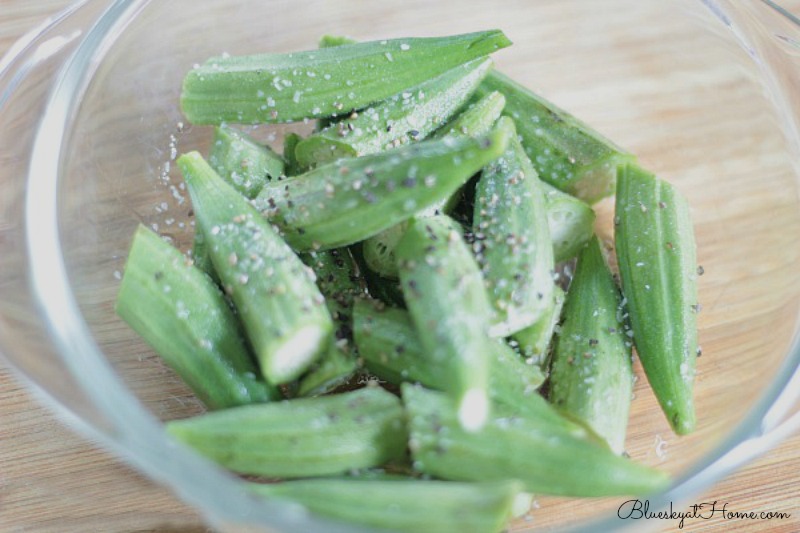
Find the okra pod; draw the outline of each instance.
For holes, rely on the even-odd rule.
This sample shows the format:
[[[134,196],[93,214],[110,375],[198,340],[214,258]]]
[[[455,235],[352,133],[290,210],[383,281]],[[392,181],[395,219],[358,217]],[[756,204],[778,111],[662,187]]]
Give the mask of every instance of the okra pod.
[[[462,237],[460,226],[446,215],[413,219],[395,251],[403,294],[422,346],[431,365],[441,369],[444,377],[441,387],[454,398],[457,403],[460,423],[471,432],[481,428],[489,415],[489,383],[490,355],[494,346],[487,332],[491,309],[478,266]]]
[[[633,377],[631,366],[631,344],[626,332],[627,326],[622,319],[620,294],[605,261],[597,238],[593,237],[580,254],[564,307],[563,322],[556,340],[550,376],[549,400],[565,413],[581,421],[606,440],[613,451],[620,454],[624,451],[625,438],[632,393]]]
[[[496,129],[508,131],[511,141],[503,155],[485,167],[476,185],[473,224],[476,255],[484,277],[494,312],[490,334],[497,337],[507,336],[533,324],[544,314],[553,298],[553,248],[549,232],[545,200],[537,175],[517,138],[513,120],[502,116]]]
[[[237,473],[276,477],[302,477],[341,474],[352,469],[376,466],[405,456],[407,439],[403,408],[397,397],[379,388],[367,388],[346,393],[233,408],[166,423],[166,429],[172,436],[223,466]]]
[[[280,384],[293,380],[305,371],[327,346],[333,334],[333,325],[322,296],[307,268],[244,197],[220,178],[198,152],[191,152],[178,159],[192,199],[196,220],[208,241],[211,259],[226,291],[232,298],[257,357],[262,373],[269,383]]]
[[[415,382],[436,390],[443,390],[449,378],[445,367],[432,364],[420,341],[408,312],[394,308],[378,308],[371,302],[362,300],[356,303],[354,310],[354,339],[366,367],[378,377],[398,386],[404,382]],[[538,394],[537,390],[544,380],[544,375],[538,367],[525,364],[515,352],[497,338],[490,349],[489,382],[488,393],[491,401],[502,405],[519,415],[560,425],[577,435],[586,435],[585,430],[564,418]]]
[[[250,486],[253,491],[267,497],[300,503],[314,513],[355,524],[398,532],[417,533],[421,532],[462,533],[466,531],[499,532],[503,529],[511,514],[512,506],[520,490],[520,483],[513,481],[466,483],[407,479],[395,480],[354,479],[326,479],[300,480],[271,484],[254,484]]]
[[[512,44],[499,29],[437,38],[409,38],[359,43],[285,54],[264,54],[247,56],[213,57],[187,74],[182,86],[181,107],[188,120],[195,124],[244,123],[278,123],[348,114],[353,109],[360,109],[417,85],[471,60],[481,57]]]
[[[292,177],[301,174],[307,170],[298,163],[295,153],[296,147],[304,138],[298,134],[293,132],[285,133],[283,147],[283,157],[285,161],[285,167],[284,171],[287,176]]]
[[[432,138],[441,138],[447,136],[468,136],[472,137],[484,135],[490,131],[501,114],[505,105],[505,97],[496,90],[483,96],[470,104],[450,121],[433,134]]]
[[[319,132],[308,137],[297,145],[295,154],[300,164],[309,167],[327,163],[340,158],[363,156],[421,140],[440,127],[466,102],[492,67],[492,61],[487,58],[479,58],[454,68],[417,86],[406,89],[365,109],[353,112],[349,117],[328,126]]]
[[[534,324],[515,333],[512,336],[517,345],[520,355],[524,357],[527,363],[546,369],[549,365],[549,357],[551,341],[555,330],[561,316],[562,309],[565,299],[565,292],[556,284],[553,291],[553,295],[550,304],[542,315]]]
[[[494,92],[476,102],[463,111],[449,123],[437,131],[432,137],[437,139],[447,137],[461,137],[465,136],[474,137],[487,134],[492,128],[502,111],[505,100],[501,93]],[[401,223],[365,240],[363,244],[364,259],[370,269],[384,277],[396,279],[398,275],[394,250],[408,224]],[[459,197],[458,193],[446,198],[420,212],[417,216],[425,216],[449,213]]]
[[[551,239],[553,244],[554,263],[564,262],[575,257],[591,238],[594,234],[595,211],[589,205],[575,197],[561,191],[545,182],[540,181],[543,188]]]
[[[193,239],[193,244],[191,254],[192,259],[195,266],[207,274],[215,284],[219,285],[219,278],[213,266],[208,250],[208,243],[202,231],[196,224]]]
[[[514,119],[525,150],[542,180],[590,204],[613,194],[617,166],[635,160],[634,156],[625,151],[581,121],[499,72],[493,71],[482,83],[476,94],[482,94],[494,91],[502,92],[506,99],[504,114]]]
[[[215,134],[208,160],[209,165],[226,181],[245,197],[249,199],[255,198],[265,183],[273,179],[278,180],[284,173],[284,162],[282,158],[268,147],[259,143],[247,134],[225,125],[215,127]]]
[[[407,412],[410,435],[410,448],[416,470],[445,479],[486,481],[516,479],[522,483],[524,491],[563,496],[595,496],[640,495],[661,490],[669,484],[669,475],[615,454],[606,447],[564,431],[559,426],[523,417],[509,416],[498,407],[497,412],[480,432],[467,432],[458,424],[456,407],[451,398],[441,393],[405,384],[402,388],[403,400]]]
[[[688,434],[694,430],[696,421],[693,400],[693,388],[697,350],[697,326],[696,251],[688,204],[685,199],[674,187],[635,165],[624,165],[619,172],[616,198],[615,231],[616,249],[624,297],[627,301],[635,346],[650,384],[674,431],[679,434]]]
[[[323,296],[334,323],[336,340],[322,356],[320,360],[300,382],[297,394],[301,396],[324,394],[344,383],[355,373],[358,367],[353,346],[347,345],[352,335],[352,324],[353,304],[356,298],[366,297],[365,286],[360,278],[357,266],[349,250],[343,248],[302,254],[301,258],[315,273],[318,287]]]
[[[279,397],[278,391],[256,377],[258,370],[247,349],[236,319],[219,289],[203,272],[193,266],[181,253],[145,227],[140,225],[135,234],[116,302],[116,313],[147,342],[182,379],[209,409],[218,409],[273,400]]]
[[[478,170],[503,152],[509,140],[509,132],[498,129],[479,139],[463,138],[421,142],[351,160],[340,160],[317,168],[305,174],[279,182],[266,184],[254,203],[275,224],[282,230],[284,238],[296,250],[324,249],[340,247],[360,241],[413,216],[417,212],[452,194]]]

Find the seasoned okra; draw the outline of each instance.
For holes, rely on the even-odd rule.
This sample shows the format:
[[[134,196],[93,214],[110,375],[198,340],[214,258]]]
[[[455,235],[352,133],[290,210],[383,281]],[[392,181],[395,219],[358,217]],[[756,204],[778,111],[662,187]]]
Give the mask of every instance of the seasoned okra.
[[[215,135],[208,161],[209,165],[225,180],[244,196],[249,199],[256,197],[264,184],[273,179],[277,180],[284,175],[284,162],[281,156],[272,151],[269,147],[261,144],[250,136],[226,125],[222,125],[215,128]]]
[[[429,365],[441,369],[444,379],[440,385],[457,403],[460,423],[471,432],[481,428],[489,415],[489,373],[493,343],[488,334],[488,326],[491,315],[491,308],[478,266],[462,237],[460,226],[446,215],[413,219],[395,251],[403,294]]]
[[[499,29],[446,37],[398,39],[350,44],[329,48],[282,54],[213,57],[187,74],[182,87],[181,106],[186,117],[194,124],[245,123],[274,123],[300,121],[307,118],[320,118],[346,114],[397,94],[469,61],[484,56],[512,44]]]
[[[210,409],[218,409],[272,400],[279,397],[278,391],[257,378],[258,370],[247,349],[236,319],[219,289],[203,272],[193,266],[181,253],[144,226],[139,226],[134,237],[116,303],[116,313],[142,337],[187,384],[202,402]]]
[[[512,335],[513,340],[517,345],[520,355],[530,364],[545,368],[549,366],[549,356],[552,337],[560,318],[565,298],[565,292],[556,284],[553,291],[551,302],[538,320],[532,325],[517,332]]]
[[[499,72],[493,71],[482,83],[476,94],[483,94],[495,91],[503,93],[506,99],[504,114],[514,119],[525,150],[542,180],[591,204],[614,193],[614,184],[618,165],[633,161],[634,156],[626,152],[581,121]]]
[[[627,326],[623,319],[620,294],[604,259],[598,239],[594,236],[579,255],[577,266],[564,304],[563,321],[556,341],[550,375],[549,400],[564,412],[584,423],[607,441],[612,450],[619,454],[623,452],[633,385],[630,340],[626,333]]]
[[[420,142],[388,151],[348,160],[344,159],[322,166],[302,175],[265,185],[254,204],[281,230],[286,241],[296,250],[328,249],[344,246],[360,241],[413,216],[419,211],[442,199],[450,196],[478,170],[504,152],[510,134],[502,129],[478,139],[467,138]]]
[[[533,324],[545,313],[553,298],[553,248],[550,236],[544,195],[536,173],[517,138],[514,122],[509,117],[501,117],[497,129],[508,131],[511,141],[503,155],[485,167],[476,186],[473,222],[474,246],[494,311],[490,335],[498,337],[507,336]]]
[[[553,245],[554,262],[559,263],[569,260],[576,256],[594,234],[595,211],[589,205],[575,197],[561,191],[545,182],[539,181],[543,187],[550,235]]]
[[[283,156],[285,163],[285,169],[284,169],[286,176],[292,177],[301,174],[307,170],[298,163],[295,153],[296,146],[303,140],[303,137],[298,134],[293,132],[285,133],[283,147]]]
[[[353,469],[377,466],[405,456],[407,439],[403,408],[397,397],[379,388],[367,388],[346,393],[239,407],[206,414],[187,419],[168,422],[166,428],[169,434],[211,459],[237,473],[277,477],[302,477],[340,474]]]
[[[417,470],[443,479],[483,481],[516,479],[522,482],[524,491],[564,496],[598,496],[641,495],[664,489],[669,483],[669,475],[615,454],[605,446],[564,431],[560,426],[507,413],[500,407],[480,432],[466,432],[458,422],[456,406],[446,395],[404,383],[402,388],[403,400],[408,416],[410,436],[409,447]]]
[[[685,199],[674,187],[635,165],[626,165],[620,168],[617,185],[615,220],[616,249],[623,291],[628,307],[635,346],[650,384],[674,431],[680,435],[693,432],[696,423],[693,399],[693,389],[697,351],[697,334],[696,313],[698,309],[696,281],[697,269],[695,244],[688,204]]]
[[[305,371],[328,345],[333,333],[332,320],[324,304],[324,299],[308,269],[262,217],[238,192],[220,178],[197,151],[180,156],[178,163],[185,178],[192,200],[197,222],[207,239],[212,262],[225,290],[232,298],[257,357],[262,374],[271,384],[280,384],[293,380]]]
[[[492,67],[492,61],[487,58],[480,58],[458,66],[417,86],[405,90],[362,110],[355,111],[345,118],[308,137],[297,145],[295,152],[298,162],[302,165],[310,167],[327,163],[339,158],[363,156],[426,138],[431,132],[440,127],[465,103]]]
[[[300,503],[313,512],[325,516],[371,527],[411,533],[427,532],[446,533],[462,533],[466,531],[499,532],[503,529],[511,514],[513,504],[520,491],[520,483],[511,480],[480,483],[468,483],[403,479],[380,480],[352,478],[348,479],[321,479],[292,481],[274,484],[251,484],[252,490],[267,497]]]

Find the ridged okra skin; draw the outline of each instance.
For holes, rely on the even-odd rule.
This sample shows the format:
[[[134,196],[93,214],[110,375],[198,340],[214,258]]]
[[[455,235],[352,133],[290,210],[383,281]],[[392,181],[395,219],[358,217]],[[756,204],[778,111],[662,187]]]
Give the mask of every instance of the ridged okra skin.
[[[696,421],[693,399],[693,389],[697,348],[697,271],[696,250],[688,202],[674,187],[635,165],[627,165],[620,168],[617,184],[615,226],[616,250],[623,292],[627,302],[636,349],[650,384],[674,431],[679,434],[688,434],[694,430]]]
[[[389,531],[415,533],[425,532],[448,533],[480,532],[493,533],[502,531],[510,516],[513,503],[520,490],[519,482],[511,481],[476,483],[465,483],[408,479],[380,480],[354,479],[321,479],[292,481],[274,484],[252,484],[251,490],[267,497],[300,503],[313,512],[331,518]]]
[[[247,56],[213,57],[187,74],[182,85],[181,107],[188,120],[194,124],[247,123],[277,123],[335,116],[365,107],[423,82],[471,60],[481,57],[512,44],[499,29],[480,32],[444,37],[399,39],[359,43],[285,54],[264,54]]]
[[[298,390],[298,395],[307,396],[327,393],[344,383],[355,373],[358,367],[353,346],[348,344],[352,331],[353,305],[356,299],[366,297],[366,287],[348,248],[329,250],[302,254],[301,259],[315,272],[316,280],[335,325],[335,338],[333,343],[309,372],[301,379]]]
[[[626,333],[627,327],[622,318],[621,296],[603,256],[598,239],[594,237],[579,255],[577,266],[564,305],[563,320],[556,342],[550,375],[549,398],[552,403],[566,413],[584,423],[607,441],[612,450],[619,454],[623,453],[633,385],[630,340]]]
[[[222,180],[196,151],[179,157],[178,162],[186,181],[192,200],[196,219],[209,244],[209,252],[215,269],[225,289],[231,296],[259,362],[261,372],[270,384],[287,383],[302,374],[328,345],[333,333],[333,324],[321,294],[307,268],[255,209],[234,189]]]
[[[553,247],[549,231],[545,199],[537,175],[517,138],[513,120],[502,116],[496,129],[508,131],[511,141],[503,155],[485,167],[476,185],[473,230],[479,248],[476,254],[494,310],[490,335],[504,337],[532,325],[544,314],[553,298]]]
[[[544,369],[548,367],[553,335],[560,319],[565,299],[565,292],[556,284],[553,291],[552,299],[545,311],[535,323],[517,332],[512,335],[513,341],[517,343],[518,351],[528,364],[532,364]]]
[[[446,379],[442,384],[443,389],[454,398],[459,410],[459,420],[469,430],[478,430],[487,419],[489,408],[489,383],[490,355],[494,345],[487,333],[491,309],[478,266],[462,237],[460,226],[447,216],[441,215],[413,220],[395,251],[403,294],[418,336],[431,365],[441,368]]]
[[[613,194],[617,167],[621,164],[634,161],[634,156],[626,152],[584,123],[498,71],[492,71],[482,83],[477,92],[478,96],[493,91],[500,91],[507,98],[504,114],[514,119],[524,148],[538,174],[540,179],[590,204]]]
[[[482,138],[445,139],[436,141],[425,141],[355,159],[338,160],[293,178],[267,184],[254,202],[271,222],[280,228],[286,241],[298,251],[336,248],[359,242],[411,217],[432,204],[453,194],[477,171],[504,151],[509,140],[509,132],[497,130]]]
[[[440,139],[448,136],[456,138],[465,136],[474,137],[489,133],[502,112],[505,100],[501,93],[494,92],[472,104],[458,114],[454,119],[434,133],[433,138]],[[398,275],[394,249],[405,231],[407,224],[401,223],[386,230],[364,241],[363,246],[363,255],[368,267],[373,271],[386,278],[396,279]],[[459,195],[455,194],[449,198],[440,201],[421,212],[418,216],[424,215],[447,214],[452,209],[452,205]]]
[[[307,169],[298,163],[295,152],[296,147],[304,138],[300,135],[293,132],[285,133],[283,145],[283,156],[285,163],[284,171],[286,176],[291,177],[301,174],[307,170]]]
[[[449,379],[446,368],[432,364],[421,344],[408,311],[395,308],[375,306],[373,302],[361,301],[356,304],[354,314],[354,338],[366,367],[378,377],[398,386],[405,382],[418,383],[435,390],[444,390]],[[495,340],[490,353],[489,384],[489,396],[492,402],[503,405],[506,409],[518,415],[562,426],[565,430],[579,436],[586,436],[586,431],[559,414],[537,391],[544,380],[544,375],[538,367],[526,364],[517,354],[500,340]]]
[[[669,477],[664,473],[616,455],[606,447],[563,431],[560,427],[537,420],[507,415],[498,407],[497,412],[480,432],[466,432],[458,424],[455,404],[444,394],[407,384],[402,387],[403,401],[408,414],[411,451],[415,467],[422,472],[444,479],[485,481],[515,479],[521,482],[525,491],[552,495],[585,497],[631,495],[643,495],[663,489],[669,484]]]
[[[596,215],[592,207],[575,197],[561,191],[545,182],[540,181],[543,188],[551,239],[553,243],[553,253],[555,263],[560,263],[574,258],[594,234],[594,224]]]
[[[273,179],[277,180],[284,175],[284,162],[282,157],[274,152],[268,147],[259,143],[248,134],[225,125],[215,127],[215,134],[208,160],[210,166],[225,180],[244,196],[249,199],[255,198],[265,183]]]
[[[168,433],[210,459],[237,473],[276,477],[304,477],[341,474],[352,469],[374,467],[405,456],[407,439],[403,408],[397,397],[379,388],[367,388],[347,393],[240,407],[206,414],[187,419],[168,422],[166,428]]]
[[[116,313],[149,344],[192,390],[209,409],[219,409],[273,400],[279,397],[277,390],[257,378],[258,370],[246,346],[237,320],[219,289],[203,272],[196,268],[176,249],[165,242],[155,233],[140,225],[134,237],[115,305]]]
[[[424,139],[435,130],[440,127],[466,102],[492,67],[492,61],[487,58],[479,58],[454,68],[440,75],[376,103],[326,127],[319,132],[308,137],[297,145],[295,152],[300,165],[311,167],[327,163],[339,158],[363,156]]]

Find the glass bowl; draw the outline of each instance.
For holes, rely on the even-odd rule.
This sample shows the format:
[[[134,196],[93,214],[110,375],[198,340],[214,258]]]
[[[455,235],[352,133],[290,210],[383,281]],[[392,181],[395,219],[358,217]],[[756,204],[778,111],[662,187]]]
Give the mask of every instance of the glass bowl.
[[[112,311],[120,276],[134,229],[141,221],[186,249],[192,236],[189,200],[172,161],[178,152],[209,148],[210,128],[186,124],[177,105],[181,82],[186,71],[209,56],[313,48],[321,33],[347,34],[360,39],[449,34],[495,27],[503,29],[516,45],[495,55],[498,68],[579,116],[640,157],[642,164],[676,185],[690,200],[704,274],[699,280],[701,357],[698,362],[696,389],[698,430],[682,439],[671,433],[638,367],[627,447],[632,458],[672,472],[676,482],[667,492],[650,497],[651,509],[683,502],[725,474],[765,450],[800,425],[800,416],[791,416],[798,389],[800,282],[800,198],[797,169],[800,122],[800,34],[797,21],[772,2],[709,0],[607,0],[600,15],[588,1],[492,2],[295,2],[217,1],[203,5],[187,0],[158,1],[86,0],[48,21],[17,43],[0,64],[0,303],[0,340],[5,357],[74,424],[199,509],[213,526],[228,530],[353,531],[353,526],[322,521],[299,507],[258,500],[246,494],[240,481],[166,437],[160,422],[203,411],[186,388]],[[531,521],[516,521],[513,530],[569,528],[599,531],[643,526],[616,518],[623,497],[581,501],[541,496]],[[285,131],[307,131],[310,124],[255,128],[254,134],[279,145]],[[599,205],[598,234],[609,239],[613,206],[607,201]]]

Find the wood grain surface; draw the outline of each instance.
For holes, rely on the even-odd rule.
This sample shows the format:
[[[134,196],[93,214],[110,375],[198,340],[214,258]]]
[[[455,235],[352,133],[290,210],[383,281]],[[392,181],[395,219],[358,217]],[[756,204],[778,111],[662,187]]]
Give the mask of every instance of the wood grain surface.
[[[178,500],[167,490],[157,485],[123,464],[108,453],[72,432],[36,400],[33,394],[0,363],[0,532],[126,532],[197,533],[209,531],[195,511]],[[753,531],[800,531],[800,434],[787,440],[769,453],[694,499],[695,502],[718,502],[735,511],[769,511],[790,513],[791,517],[784,520],[726,520],[718,515],[709,520],[695,519],[686,521],[682,531],[702,532]],[[0,55],[23,33],[68,4],[67,0],[0,0]],[[678,521],[668,520],[660,524],[662,531],[679,531]],[[781,3],[794,13],[800,14],[800,0],[788,0]],[[603,16],[615,16],[599,10],[597,23],[601,25]]]

